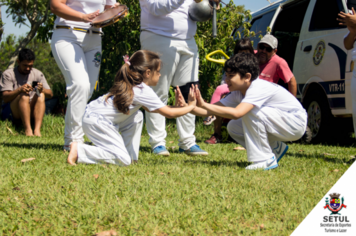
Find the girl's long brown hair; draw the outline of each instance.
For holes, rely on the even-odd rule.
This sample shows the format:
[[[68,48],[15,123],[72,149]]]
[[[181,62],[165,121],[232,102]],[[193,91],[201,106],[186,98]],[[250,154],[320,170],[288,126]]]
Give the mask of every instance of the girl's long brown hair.
[[[134,95],[133,87],[138,85],[142,83],[144,78],[143,75],[146,70],[150,69],[152,73],[155,73],[158,69],[160,65],[161,61],[159,57],[156,53],[146,50],[139,50],[133,54],[129,60],[130,64],[126,63],[123,65],[116,75],[114,82],[114,84],[111,88],[107,97],[106,96],[106,100],[111,97],[114,96],[113,102],[115,107],[121,112],[125,114],[129,114],[129,106],[132,104]]]

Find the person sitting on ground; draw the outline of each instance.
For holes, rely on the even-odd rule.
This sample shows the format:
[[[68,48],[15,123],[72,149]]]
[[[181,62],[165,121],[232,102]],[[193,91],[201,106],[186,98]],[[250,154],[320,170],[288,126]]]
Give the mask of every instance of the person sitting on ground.
[[[42,72],[32,67],[34,66],[35,56],[33,52],[29,49],[22,49],[19,53],[17,61],[17,67],[5,70],[1,77],[0,86],[0,90],[3,94],[3,101],[4,103],[2,113],[2,118],[5,119],[9,118],[10,120],[17,121],[21,120],[25,129],[26,136],[42,136],[40,131],[45,111],[45,98],[51,98],[53,94]],[[31,117],[34,121],[34,131],[31,127]]]
[[[278,40],[273,35],[267,34],[261,40],[258,44],[256,56],[258,58],[259,64],[260,73],[259,78],[274,83],[278,83],[279,79],[288,84],[288,89],[290,93],[294,96],[296,96],[297,90],[297,83],[295,78],[286,61],[282,58],[277,55]],[[214,133],[211,138],[206,141],[207,144],[215,144],[221,142],[221,130],[222,122],[214,122]],[[282,149],[286,151],[288,150],[288,145],[282,142]]]
[[[204,142],[208,144],[213,144],[220,143],[222,140],[221,130],[222,124],[224,119],[220,117],[216,116],[209,116],[204,119],[204,124],[206,125],[210,125],[213,121],[214,125],[214,133],[209,139]],[[234,55],[238,53],[242,53],[242,52],[254,54],[255,53],[250,39],[248,38],[244,38],[240,40],[235,44],[234,53]],[[210,104],[213,104],[219,101],[222,97],[226,95],[230,92],[227,85],[225,81],[225,75],[224,73],[222,80],[222,84],[217,87],[212,96]]]
[[[153,112],[158,113],[167,118],[174,118],[185,115],[193,110],[196,104],[194,89],[190,89],[188,97],[188,105],[184,107],[169,107],[162,102],[150,86],[156,86],[160,77],[161,60],[157,54],[147,50],[140,50],[133,54],[130,59],[127,57],[124,64],[116,75],[114,84],[107,95],[102,96],[88,104],[83,118],[82,125],[85,135],[92,141],[95,146],[72,142],[67,162],[74,166],[76,162],[80,163],[95,164],[104,162],[110,164],[115,164],[123,166],[130,165],[132,161],[138,162],[139,149],[143,122],[143,115],[139,108],[142,107],[148,112]],[[184,99],[181,93],[176,94],[176,101],[181,103]]]
[[[281,141],[293,141],[302,137],[306,129],[307,123],[307,113],[298,100],[290,93],[282,87],[277,84],[258,78],[259,72],[258,60],[253,54],[240,53],[235,55],[230,59],[226,61],[224,68],[226,75],[226,82],[231,93],[217,103],[213,104],[205,103],[201,96],[198,86],[195,88],[197,100],[197,107],[191,112],[198,116],[202,116],[215,115],[231,119],[227,127],[228,132],[234,140],[247,149],[247,159],[253,163],[245,168],[249,170],[260,169],[268,170],[278,167],[278,163],[285,153],[282,149]]]

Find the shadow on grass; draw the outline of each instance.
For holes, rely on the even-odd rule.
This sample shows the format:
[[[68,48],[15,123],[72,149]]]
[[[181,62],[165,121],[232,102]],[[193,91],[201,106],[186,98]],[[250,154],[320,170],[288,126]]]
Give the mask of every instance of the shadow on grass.
[[[348,163],[350,164],[354,162],[355,160],[355,158],[351,159],[349,157],[341,158],[330,156],[329,156],[322,154],[311,154],[295,153],[287,152],[286,155],[287,156],[304,159],[315,159],[313,158],[321,159],[327,162],[338,163]]]
[[[33,148],[40,149],[51,149],[61,151],[63,151],[63,145],[56,144],[50,143],[42,144],[44,143],[30,143],[24,144],[14,143],[10,143],[2,142],[0,145],[2,145],[5,147],[14,147],[18,148],[33,149]]]
[[[198,164],[208,165],[215,166],[237,166],[243,168],[249,165],[250,164],[249,162],[241,161],[229,161],[223,160],[223,161],[205,160],[184,160],[183,162],[187,164],[197,165]]]

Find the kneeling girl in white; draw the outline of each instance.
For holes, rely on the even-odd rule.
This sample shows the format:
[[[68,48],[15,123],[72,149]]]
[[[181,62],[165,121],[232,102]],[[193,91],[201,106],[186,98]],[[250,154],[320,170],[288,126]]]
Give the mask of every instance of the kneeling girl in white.
[[[142,107],[151,112],[156,112],[168,118],[175,118],[186,114],[194,109],[196,102],[194,91],[192,88],[189,97],[189,105],[185,107],[171,107],[167,106],[163,103],[149,86],[154,86],[158,83],[160,75],[161,60],[157,54],[146,50],[140,50],[133,54],[131,58],[126,60],[124,64],[116,75],[114,83],[108,94],[98,98],[87,105],[83,120],[83,129],[88,138],[96,145],[94,146],[73,142],[71,145],[71,149],[67,160],[69,164],[75,165],[75,162],[92,164],[101,163],[117,164],[123,166],[130,165],[132,161],[138,161],[138,156],[143,120],[143,116],[139,108]]]
[[[278,167],[278,162],[289,148],[281,141],[293,141],[301,138],[306,129],[307,121],[307,114],[297,99],[286,90],[278,85],[258,78],[259,72],[259,67],[258,62],[255,56],[250,54],[241,53],[226,61],[224,69],[226,73],[226,82],[231,93],[223,99],[214,104],[205,103],[200,94],[198,88],[196,88],[197,102],[197,106],[192,113],[201,116],[215,115],[227,118],[232,119],[228,124],[227,129],[232,138],[247,149],[247,153],[248,161],[253,163],[245,168],[248,169],[263,169],[268,170]]]

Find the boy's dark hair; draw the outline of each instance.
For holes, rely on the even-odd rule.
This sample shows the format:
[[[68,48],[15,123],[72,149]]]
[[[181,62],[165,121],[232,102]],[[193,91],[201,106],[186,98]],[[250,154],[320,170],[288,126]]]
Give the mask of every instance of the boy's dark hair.
[[[233,57],[226,61],[224,67],[224,71],[227,71],[228,67],[230,70],[229,74],[230,73],[239,73],[241,77],[245,77],[246,74],[249,73],[251,74],[251,82],[257,78],[258,78],[259,74],[259,65],[258,60],[255,56],[254,54],[246,53],[238,53],[233,56]]]
[[[254,54],[254,50],[250,39],[248,38],[244,38],[242,39],[237,41],[234,49],[234,54],[236,54],[242,51],[248,50],[251,54]]]
[[[21,62],[25,60],[30,61],[34,61],[35,59],[35,55],[32,50],[26,48],[22,49],[19,53],[18,58],[18,60]]]

